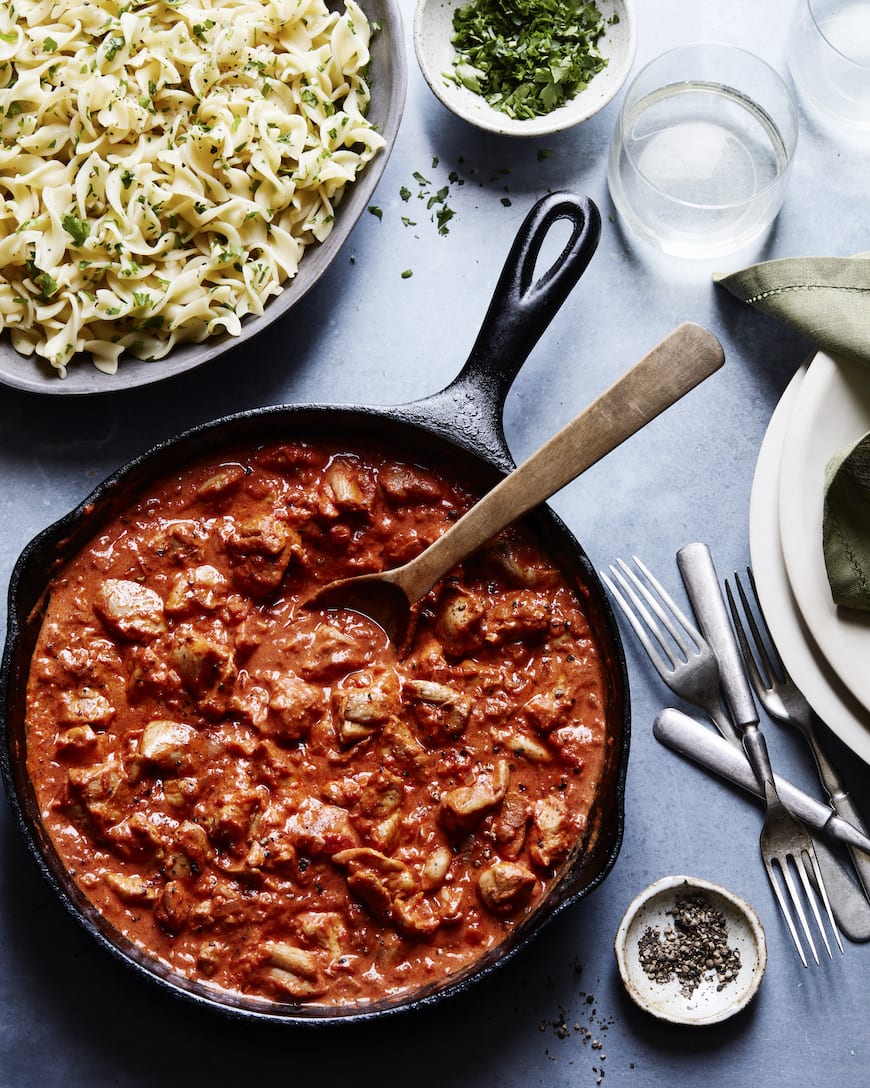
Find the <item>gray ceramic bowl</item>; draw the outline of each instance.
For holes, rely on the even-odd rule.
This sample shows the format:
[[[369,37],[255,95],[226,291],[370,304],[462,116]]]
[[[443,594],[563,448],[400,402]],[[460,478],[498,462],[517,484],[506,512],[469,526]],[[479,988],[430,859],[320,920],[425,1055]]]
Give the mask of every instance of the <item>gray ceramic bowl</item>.
[[[365,14],[381,28],[372,38],[370,72],[371,105],[368,115],[386,141],[385,149],[374,158],[337,207],[334,228],[324,243],[307,249],[296,275],[282,293],[269,300],[262,315],[245,318],[239,337],[220,336],[198,344],[178,344],[163,359],[146,362],[124,355],[114,376],[103,374],[88,359],[76,360],[63,380],[46,361],[24,357],[14,350],[7,335],[0,336],[0,384],[42,394],[74,396],[117,391],[158,382],[201,365],[241,345],[288,312],[322,276],[340,251],[357,221],[369,203],[386,166],[396,138],[404,108],[407,85],[407,70],[402,19],[396,0],[365,0]]]
[[[521,120],[514,119],[491,107],[481,96],[445,76],[451,71],[455,50],[452,43],[454,11],[470,0],[418,0],[414,25],[414,47],[422,74],[435,95],[455,115],[479,128],[502,135],[532,137],[551,134],[576,126],[596,114],[616,96],[629,74],[636,53],[636,30],[632,0],[600,0],[598,6],[607,24],[605,34],[599,44],[599,51],[609,61],[605,69],[593,77],[587,88],[566,104],[542,116]],[[608,23],[615,16],[619,21]]]

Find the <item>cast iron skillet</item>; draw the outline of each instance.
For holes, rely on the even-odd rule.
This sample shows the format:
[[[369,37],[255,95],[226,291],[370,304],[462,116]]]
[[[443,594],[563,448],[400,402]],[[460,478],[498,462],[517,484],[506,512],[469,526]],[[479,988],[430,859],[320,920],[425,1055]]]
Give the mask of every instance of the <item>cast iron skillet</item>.
[[[505,396],[522,363],[592,258],[600,232],[600,216],[593,202],[563,192],[547,196],[531,210],[512,247],[478,337],[463,371],[442,392],[399,407],[312,405],[282,406],[249,411],[206,423],[152,449],[105,480],[77,508],[38,535],[24,550],[11,574],[8,631],[0,678],[0,763],[9,799],[29,849],[59,898],[93,937],[123,962],[162,987],[191,1001],[240,1016],[303,1025],[367,1020],[430,1004],[463,990],[507,960],[565,908],[579,901],[603,880],[615,863],[622,841],[625,775],[629,741],[629,700],[624,657],[616,623],[597,575],[579,543],[547,506],[527,518],[552,557],[584,599],[608,676],[606,768],[590,819],[586,843],[569,857],[544,899],[505,941],[460,973],[401,998],[388,998],[367,1006],[337,1007],[278,1003],[227,993],[175,974],[118,934],[83,896],[65,870],[41,824],[34,792],[27,776],[24,697],[29,667],[53,571],[89,541],[102,524],[126,507],[144,484],[223,449],[310,437],[340,436],[342,440],[385,443],[418,462],[445,460],[464,478],[488,488],[514,466],[501,425]],[[545,237],[558,220],[569,220],[572,235],[551,268],[535,280],[535,264]]]

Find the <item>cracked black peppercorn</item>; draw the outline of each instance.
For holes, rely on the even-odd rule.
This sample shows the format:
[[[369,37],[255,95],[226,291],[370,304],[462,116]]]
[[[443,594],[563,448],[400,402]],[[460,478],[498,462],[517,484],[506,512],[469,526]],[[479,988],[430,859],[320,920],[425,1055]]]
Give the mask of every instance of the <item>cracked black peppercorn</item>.
[[[741,965],[739,949],[729,947],[727,939],[727,922],[722,912],[712,906],[702,894],[677,896],[674,907],[667,912],[673,920],[673,928],[668,928],[661,932],[650,927],[645,930],[638,943],[639,961],[646,975],[655,982],[665,984],[676,976],[682,995],[690,997],[705,978],[713,978],[716,982],[716,990],[720,991],[736,979]]]

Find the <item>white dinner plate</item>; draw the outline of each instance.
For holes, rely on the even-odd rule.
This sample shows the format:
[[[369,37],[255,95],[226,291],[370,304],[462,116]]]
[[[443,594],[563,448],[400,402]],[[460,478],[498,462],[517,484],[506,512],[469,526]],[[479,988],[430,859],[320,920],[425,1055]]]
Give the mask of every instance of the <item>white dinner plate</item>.
[[[781,456],[779,490],[780,535],[785,563],[792,589],[807,628],[831,667],[864,707],[870,708],[870,614],[858,610],[838,608],[833,601],[825,567],[822,543],[822,526],[825,468],[832,456],[870,431],[870,372],[864,364],[834,359],[820,351],[811,361],[789,417]]]
[[[797,373],[785,391],[771,419],[758,456],[751,493],[749,527],[751,560],[763,611],[783,663],[819,716],[839,739],[866,762],[870,762],[870,713],[842,683],[814,642],[803,620],[790,584],[782,550],[778,501],[782,450],[787,430],[807,369],[805,365]]]

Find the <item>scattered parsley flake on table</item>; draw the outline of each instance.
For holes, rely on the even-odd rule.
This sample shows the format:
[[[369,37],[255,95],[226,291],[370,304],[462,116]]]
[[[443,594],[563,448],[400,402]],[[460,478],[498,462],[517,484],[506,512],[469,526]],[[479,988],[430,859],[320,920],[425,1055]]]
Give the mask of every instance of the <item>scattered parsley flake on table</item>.
[[[490,106],[515,119],[527,119],[548,113],[577,95],[608,62],[598,51],[598,42],[605,31],[605,22],[595,3],[581,0],[478,0],[456,9],[453,19],[455,56],[452,77],[473,92],[482,95]]]

